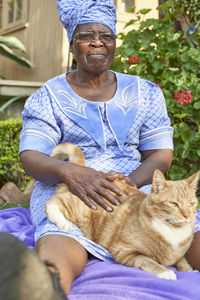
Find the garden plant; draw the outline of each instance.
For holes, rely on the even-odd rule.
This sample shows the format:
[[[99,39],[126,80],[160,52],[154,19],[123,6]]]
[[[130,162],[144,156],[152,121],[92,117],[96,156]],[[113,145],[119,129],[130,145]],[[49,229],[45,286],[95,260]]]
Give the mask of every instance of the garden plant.
[[[13,60],[22,66],[30,68],[31,66],[31,62],[27,59],[24,57],[20,55],[15,51],[12,50],[17,50],[23,52],[21,53],[26,53],[26,49],[22,43],[16,38],[12,36],[10,37],[0,36],[0,55],[2,55],[8,58]]]
[[[157,84],[161,89],[166,99],[168,111],[174,130],[174,156],[172,165],[168,173],[169,179],[181,179],[186,177],[200,169],[200,42],[200,34],[197,17],[199,21],[200,10],[188,11],[189,7],[188,1],[178,1],[170,0],[158,8],[158,10],[165,10],[165,17],[162,19],[148,19],[144,20],[144,15],[148,14],[151,9],[143,9],[136,13],[133,7],[132,11],[134,18],[125,26],[129,28],[133,24],[138,25],[138,29],[132,29],[127,34],[119,33],[118,37],[121,41],[121,45],[116,49],[116,57],[111,68],[116,71],[140,76]],[[190,22],[188,25],[188,33],[183,30],[177,30],[175,27],[175,21],[178,13],[183,15]],[[192,0],[193,4],[199,6],[198,1]]]

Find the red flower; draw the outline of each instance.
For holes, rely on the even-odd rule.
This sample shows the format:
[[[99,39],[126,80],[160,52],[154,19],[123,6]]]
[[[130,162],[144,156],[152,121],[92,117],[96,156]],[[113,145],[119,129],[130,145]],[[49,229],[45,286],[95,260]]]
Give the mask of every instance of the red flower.
[[[177,100],[177,103],[183,105],[185,103],[185,99],[183,98],[181,98]]]
[[[129,58],[128,62],[131,63],[135,63],[141,60],[140,59],[140,58],[136,56],[133,56]]]
[[[181,91],[176,91],[174,95],[174,99],[178,99],[177,102],[178,103],[183,105],[185,103],[191,103],[192,97],[191,93],[189,93],[191,92],[187,90],[183,90]]]
[[[155,84],[161,89],[162,89],[159,83],[153,82]]]

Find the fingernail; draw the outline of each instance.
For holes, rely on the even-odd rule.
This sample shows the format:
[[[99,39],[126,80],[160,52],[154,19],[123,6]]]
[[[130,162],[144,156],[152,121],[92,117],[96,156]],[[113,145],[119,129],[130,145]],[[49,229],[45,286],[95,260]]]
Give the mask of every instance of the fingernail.
[[[94,210],[96,210],[96,206],[94,205],[93,205],[90,207]]]
[[[121,192],[120,195],[122,196],[126,195],[125,192]]]
[[[114,210],[110,207],[108,207],[105,209],[109,212],[112,212]]]
[[[116,205],[120,205],[121,204],[118,200],[116,203]]]

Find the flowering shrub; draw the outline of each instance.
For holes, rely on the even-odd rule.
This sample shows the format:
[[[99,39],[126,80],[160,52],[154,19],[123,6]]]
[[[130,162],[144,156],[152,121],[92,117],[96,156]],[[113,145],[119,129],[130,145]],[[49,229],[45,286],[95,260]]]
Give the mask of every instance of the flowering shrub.
[[[153,82],[155,84],[161,89],[162,89],[159,83]]]
[[[200,50],[199,43],[197,47],[198,38],[195,41],[195,36],[185,36],[184,32],[174,30],[174,18],[177,12],[173,7],[169,7],[169,4],[177,1],[170,0],[161,8],[167,10],[168,12],[163,20],[151,19],[142,20],[144,14],[149,13],[149,9],[142,10],[137,13],[133,20],[125,25],[128,26],[135,23],[139,25],[139,29],[130,30],[127,34],[121,33],[118,36],[122,43],[116,50],[116,56],[111,69],[116,71],[140,76],[161,86],[166,100],[168,111],[174,130],[174,156],[172,165],[168,174],[169,179],[179,179],[184,178],[192,174],[200,168]],[[135,57],[140,58],[139,63],[134,63]]]
[[[191,103],[192,96],[189,91],[185,90],[181,90],[183,91],[179,91],[175,92],[174,97],[174,99],[178,99],[177,102],[178,103],[182,104],[183,105],[185,103]]]
[[[140,57],[139,59],[137,56],[133,56],[129,58],[128,61],[130,63],[135,63],[139,61],[140,61]]]

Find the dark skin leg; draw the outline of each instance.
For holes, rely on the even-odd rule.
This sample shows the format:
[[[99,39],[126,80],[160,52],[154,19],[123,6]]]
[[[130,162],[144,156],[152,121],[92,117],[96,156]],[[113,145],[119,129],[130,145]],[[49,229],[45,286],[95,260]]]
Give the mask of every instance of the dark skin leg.
[[[86,264],[88,256],[87,252],[78,242],[71,238],[63,235],[58,235],[47,235],[40,238],[35,247],[35,249],[39,256],[42,261],[48,260],[56,265],[59,270],[60,274],[60,283],[62,288],[66,295],[68,295],[71,287],[72,282],[79,276]]]
[[[187,259],[190,265],[195,269],[200,271],[200,231],[198,231],[194,234],[194,238],[190,248],[187,253],[186,256]]]

